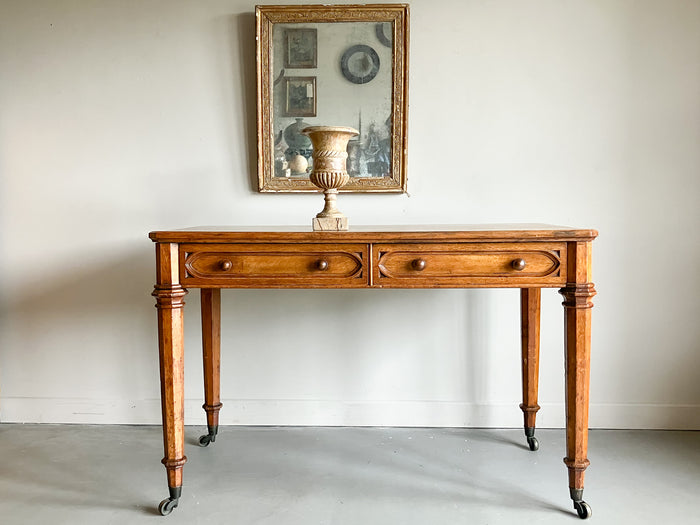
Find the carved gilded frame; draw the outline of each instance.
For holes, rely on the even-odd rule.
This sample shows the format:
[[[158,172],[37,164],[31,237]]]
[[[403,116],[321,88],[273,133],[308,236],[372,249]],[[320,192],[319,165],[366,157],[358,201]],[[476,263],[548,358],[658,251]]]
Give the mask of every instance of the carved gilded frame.
[[[390,141],[389,170],[386,176],[351,177],[350,182],[340,190],[350,192],[389,192],[400,193],[406,191],[407,119],[408,113],[408,73],[409,9],[407,4],[368,4],[364,5],[274,5],[256,6],[257,121],[258,179],[258,191],[263,192],[296,192],[319,191],[306,177],[285,177],[275,176],[275,134],[280,132],[274,129],[273,92],[276,81],[280,80],[281,75],[273,70],[273,28],[275,24],[317,24],[351,22],[390,23],[393,30],[393,46],[391,54],[391,93],[390,110],[391,126],[386,139]],[[337,125],[333,121],[326,125]]]

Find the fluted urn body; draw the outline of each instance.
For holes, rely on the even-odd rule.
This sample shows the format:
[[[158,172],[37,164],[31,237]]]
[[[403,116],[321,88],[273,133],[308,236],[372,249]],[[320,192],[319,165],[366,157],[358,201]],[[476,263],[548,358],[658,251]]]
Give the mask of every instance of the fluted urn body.
[[[347,146],[350,139],[360,133],[351,127],[330,126],[311,126],[300,131],[311,139],[313,149],[312,157],[313,165],[309,180],[324,192],[325,198],[325,205],[323,210],[316,215],[312,222],[314,230],[327,230],[336,231],[348,229],[348,218],[337,209],[336,202],[338,190],[349,181],[346,165],[348,155]]]

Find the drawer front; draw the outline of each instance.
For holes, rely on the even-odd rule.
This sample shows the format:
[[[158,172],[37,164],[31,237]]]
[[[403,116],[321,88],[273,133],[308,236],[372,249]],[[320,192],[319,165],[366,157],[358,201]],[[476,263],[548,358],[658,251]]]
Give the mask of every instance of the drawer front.
[[[492,243],[426,244],[378,244],[373,246],[374,268],[372,285],[380,287],[487,287],[557,286],[565,284],[566,252],[566,243]]]
[[[180,272],[182,285],[237,288],[350,287],[362,287],[368,285],[367,259],[368,245],[318,244],[184,244],[180,246]]]

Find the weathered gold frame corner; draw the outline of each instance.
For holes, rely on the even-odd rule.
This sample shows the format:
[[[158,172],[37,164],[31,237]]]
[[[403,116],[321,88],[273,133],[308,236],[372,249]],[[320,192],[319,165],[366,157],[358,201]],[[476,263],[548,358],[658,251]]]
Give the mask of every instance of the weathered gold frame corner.
[[[276,23],[308,22],[323,23],[363,21],[372,22],[394,22],[393,50],[392,143],[391,177],[354,178],[340,190],[346,192],[368,192],[403,193],[407,191],[407,176],[406,172],[407,154],[408,88],[409,20],[409,4],[374,4],[354,5],[262,5],[256,6],[256,44],[258,192],[306,192],[319,190],[307,179],[288,179],[273,176],[274,164],[274,136],[272,122],[272,90],[274,75],[271,67],[272,57],[272,26]]]

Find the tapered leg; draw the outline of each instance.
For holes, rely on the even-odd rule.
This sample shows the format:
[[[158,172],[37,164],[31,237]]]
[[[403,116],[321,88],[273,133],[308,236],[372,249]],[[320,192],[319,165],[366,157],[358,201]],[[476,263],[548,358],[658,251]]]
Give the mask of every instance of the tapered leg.
[[[520,406],[524,415],[524,429],[530,450],[534,451],[539,448],[539,443],[534,436],[535,430],[536,413],[541,408],[538,404],[539,349],[540,331],[540,318],[541,288],[522,288],[521,293],[521,308],[522,380],[523,402]]]
[[[588,518],[591,513],[590,507],[583,501],[584,473],[590,462],[587,458],[591,330],[591,318],[592,298],[596,293],[593,283],[589,282],[590,274],[590,243],[572,243],[568,255],[570,261],[575,261],[569,275],[570,282],[559,291],[564,296],[565,330],[566,426],[566,455],[564,461],[568,469],[570,496],[574,502],[574,506],[581,518]]]
[[[219,413],[222,406],[220,399],[220,289],[201,289],[202,336],[203,344],[203,355],[205,402],[203,407],[207,415],[208,434],[201,436],[198,443],[202,446],[208,446],[210,442],[214,442],[218,431]]]
[[[186,461],[184,453],[184,344],[183,317],[184,297],[187,292],[179,283],[178,268],[178,244],[158,243],[156,247],[157,281],[153,295],[156,299],[156,304],[158,315],[158,333],[163,433],[165,458],[161,461],[166,468],[169,491],[169,498],[160,503],[159,510],[163,515],[168,514],[177,506],[182,486],[182,468]]]

